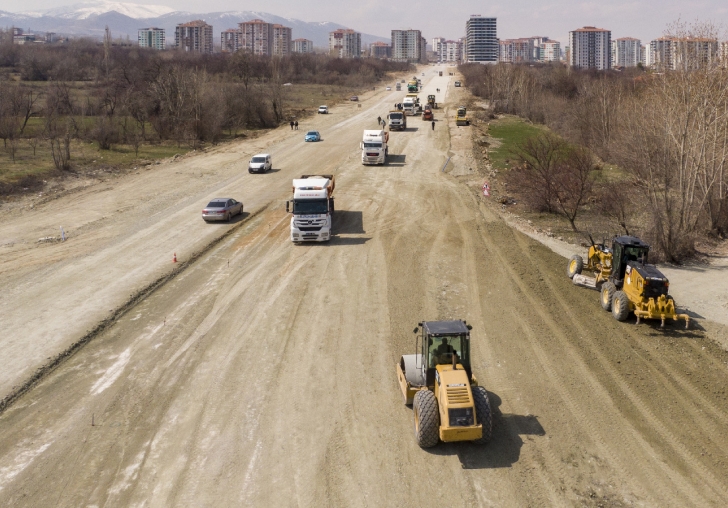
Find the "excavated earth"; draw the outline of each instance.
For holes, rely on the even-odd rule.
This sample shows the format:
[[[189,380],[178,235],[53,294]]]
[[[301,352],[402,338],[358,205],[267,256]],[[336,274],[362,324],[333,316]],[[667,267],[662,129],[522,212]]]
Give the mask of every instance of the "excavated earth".
[[[243,141],[87,187],[33,207],[6,207],[0,231],[0,329],[3,364],[0,379],[0,506],[469,506],[724,506],[728,501],[728,355],[714,340],[726,330],[705,320],[688,329],[616,321],[600,307],[596,293],[573,286],[565,276],[563,257],[507,225],[479,192],[483,177],[472,160],[469,128],[454,126],[454,109],[468,92],[452,88],[451,67],[425,67],[423,96],[440,88],[435,128],[413,116],[408,131],[391,133],[390,165],[380,167],[360,165],[358,143],[362,133],[400,99],[401,93],[379,90],[314,119],[299,132],[284,127],[252,141]],[[496,411],[493,441],[485,446],[457,442],[422,451],[414,441],[412,410],[403,404],[393,369],[401,354],[415,352],[412,330],[420,320],[464,318],[473,326],[473,371],[487,388]],[[335,238],[328,244],[292,245],[285,206],[292,177],[313,173],[336,174]],[[231,224],[204,224],[199,215],[208,198],[230,196],[245,202],[245,215]],[[249,155],[263,151],[272,153],[275,170],[265,175],[247,174]],[[70,236],[65,243],[37,243],[38,238],[55,234],[61,224]],[[303,143],[303,133],[311,127],[322,131],[322,143]]]

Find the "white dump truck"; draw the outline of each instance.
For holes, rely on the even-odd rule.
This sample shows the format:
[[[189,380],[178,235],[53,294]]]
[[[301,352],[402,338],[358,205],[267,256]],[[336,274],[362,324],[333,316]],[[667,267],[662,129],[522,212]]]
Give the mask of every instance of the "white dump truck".
[[[293,214],[290,222],[291,240],[297,242],[315,241],[319,242],[331,240],[332,232],[334,201],[333,195],[335,184],[334,175],[302,175],[300,179],[293,179],[293,199],[286,202],[286,211]]]
[[[405,114],[410,115],[410,116],[419,114],[421,111],[421,107],[418,96],[415,94],[408,94],[404,99],[402,103]]]
[[[382,129],[377,130],[364,130],[363,135],[363,139],[360,145],[362,152],[362,164],[385,164],[388,153],[388,144],[389,133]]]
[[[397,110],[392,110],[388,114],[389,127],[390,131],[397,130],[407,130],[407,120],[406,116],[403,111]]]

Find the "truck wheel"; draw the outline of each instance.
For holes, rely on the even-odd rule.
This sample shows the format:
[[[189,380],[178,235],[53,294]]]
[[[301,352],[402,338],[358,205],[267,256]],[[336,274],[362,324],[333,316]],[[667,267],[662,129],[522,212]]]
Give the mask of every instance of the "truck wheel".
[[[614,297],[616,291],[616,287],[611,281],[607,281],[602,284],[600,296],[600,301],[601,305],[604,310],[609,311],[612,309],[612,301]]]
[[[571,279],[573,279],[574,275],[581,273],[583,268],[583,260],[581,256],[577,255],[573,255],[569,260],[567,267],[567,276]]]
[[[492,414],[488,396],[485,388],[481,386],[476,386],[471,388],[474,401],[476,417],[478,422],[482,425],[482,436],[480,439],[473,441],[477,444],[486,444],[492,439]]]
[[[619,321],[624,321],[627,319],[629,312],[629,300],[625,292],[620,290],[615,292],[612,302],[612,313],[615,319]]]
[[[415,438],[419,446],[423,448],[429,448],[435,446],[439,441],[439,431],[440,421],[437,401],[433,392],[426,390],[421,390],[416,393],[413,401],[414,423]]]

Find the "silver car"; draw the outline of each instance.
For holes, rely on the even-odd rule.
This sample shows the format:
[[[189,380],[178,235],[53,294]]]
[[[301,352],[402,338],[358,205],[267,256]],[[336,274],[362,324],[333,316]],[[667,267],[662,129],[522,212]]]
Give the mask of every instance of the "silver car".
[[[202,211],[202,217],[206,222],[215,221],[230,221],[233,216],[243,213],[243,203],[230,198],[215,198],[209,202],[207,206]]]

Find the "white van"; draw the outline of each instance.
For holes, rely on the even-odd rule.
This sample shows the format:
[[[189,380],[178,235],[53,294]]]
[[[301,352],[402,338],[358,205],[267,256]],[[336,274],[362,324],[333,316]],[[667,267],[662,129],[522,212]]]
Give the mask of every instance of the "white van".
[[[249,173],[264,173],[272,168],[272,160],[270,154],[258,154],[253,156],[250,161],[248,169]]]

